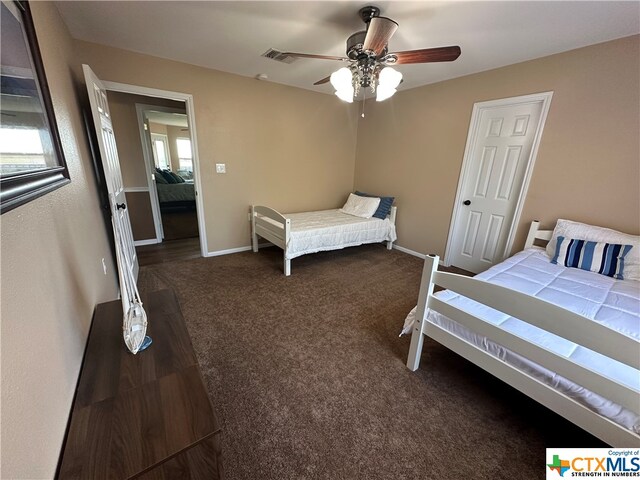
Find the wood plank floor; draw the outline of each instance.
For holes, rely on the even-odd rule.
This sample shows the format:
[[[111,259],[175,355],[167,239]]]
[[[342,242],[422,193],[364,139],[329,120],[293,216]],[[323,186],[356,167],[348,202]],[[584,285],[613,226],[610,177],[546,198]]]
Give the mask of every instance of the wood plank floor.
[[[141,266],[156,264],[181,260],[186,260],[201,257],[199,237],[191,238],[165,241],[159,244],[141,246],[136,248],[139,264]]]

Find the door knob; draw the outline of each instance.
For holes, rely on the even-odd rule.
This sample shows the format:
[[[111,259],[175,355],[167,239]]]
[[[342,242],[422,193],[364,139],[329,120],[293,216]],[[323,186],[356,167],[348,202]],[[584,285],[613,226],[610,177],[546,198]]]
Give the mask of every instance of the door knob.
[[[468,206],[472,203],[471,202],[470,200],[466,200],[462,203],[466,206]]]
[[[121,210],[126,210],[126,205],[125,203],[121,203],[121,204],[116,203],[116,206],[118,210],[123,209]]]

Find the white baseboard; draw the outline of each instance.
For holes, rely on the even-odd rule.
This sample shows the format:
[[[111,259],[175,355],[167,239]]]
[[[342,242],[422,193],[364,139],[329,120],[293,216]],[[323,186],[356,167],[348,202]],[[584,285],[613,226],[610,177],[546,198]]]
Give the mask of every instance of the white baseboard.
[[[404,253],[423,259],[425,258],[425,254],[422,254],[413,250],[411,250],[407,248],[399,246],[394,244],[392,249],[395,249]],[[442,259],[440,259],[439,264],[440,266],[444,266],[444,263]]]
[[[153,239],[134,241],[134,246],[140,246],[156,244],[161,243],[156,239],[155,238]]]
[[[407,254],[423,259],[425,258],[425,255],[410,249],[394,244],[392,248]]]
[[[238,253],[251,250],[251,246],[243,246],[245,247],[240,247],[229,249],[215,251],[211,252],[207,252],[206,256],[211,257],[225,255],[229,254]]]
[[[252,250],[252,248],[249,244],[249,246],[239,247],[235,248],[216,251],[208,252],[206,256],[211,257],[224,255],[238,253]],[[271,247],[276,246],[269,242],[265,242],[263,243],[259,243],[259,248]]]

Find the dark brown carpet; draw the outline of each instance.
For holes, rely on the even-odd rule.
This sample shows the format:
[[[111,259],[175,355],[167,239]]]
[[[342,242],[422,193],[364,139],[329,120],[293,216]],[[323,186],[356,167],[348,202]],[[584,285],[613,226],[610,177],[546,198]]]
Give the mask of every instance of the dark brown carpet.
[[[600,442],[431,340],[426,342],[420,370],[414,373],[405,368],[409,337],[397,338],[405,316],[416,302],[422,265],[421,259],[375,245],[305,256],[292,261],[292,277],[282,276],[282,251],[274,249],[142,267],[140,285],[147,290],[170,287],[177,293],[214,407],[223,426],[222,446],[225,474],[229,480],[292,479],[543,479],[545,468],[545,446],[562,447],[601,446]]]

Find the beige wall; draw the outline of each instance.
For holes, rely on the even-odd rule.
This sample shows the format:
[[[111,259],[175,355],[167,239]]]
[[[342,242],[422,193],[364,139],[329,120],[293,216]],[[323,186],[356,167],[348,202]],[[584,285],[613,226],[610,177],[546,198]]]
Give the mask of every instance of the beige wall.
[[[353,186],[357,120],[355,107],[338,101],[332,96],[239,76],[90,43],[78,41],[76,45],[77,64],[88,63],[100,78],[106,80],[192,94],[194,99],[196,127],[208,242],[207,249],[211,252],[250,245],[247,215],[250,204],[266,204],[285,212],[332,208],[342,205]],[[215,174],[215,163],[227,163],[227,174]]]
[[[545,227],[552,227],[556,218],[565,218],[606,226],[634,234],[640,232],[640,60],[639,37],[635,36],[398,93],[389,102],[369,104],[366,118],[359,122],[355,183],[357,189],[397,196],[398,214],[398,245],[420,252],[444,254],[472,108],[476,102],[554,90],[553,98],[514,246],[516,250],[522,247],[529,222],[538,218]]]
[[[159,124],[154,122],[149,122],[149,129],[151,133],[155,133],[165,135],[167,135],[167,126],[163,124]]]
[[[47,75],[64,152],[72,183],[0,216],[1,260],[1,367],[2,371],[1,414],[2,453],[0,477],[8,479],[30,479],[53,478],[75,389],[93,309],[97,303],[117,298],[116,279],[105,227],[99,207],[91,159],[78,103],[78,97],[86,98],[86,90],[75,90],[69,67],[74,57],[73,43],[54,6],[49,3],[31,2],[39,42]],[[107,275],[103,274],[101,258],[106,260]]]

